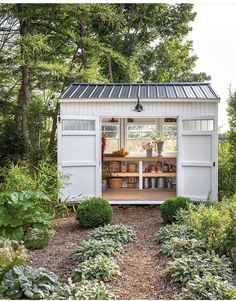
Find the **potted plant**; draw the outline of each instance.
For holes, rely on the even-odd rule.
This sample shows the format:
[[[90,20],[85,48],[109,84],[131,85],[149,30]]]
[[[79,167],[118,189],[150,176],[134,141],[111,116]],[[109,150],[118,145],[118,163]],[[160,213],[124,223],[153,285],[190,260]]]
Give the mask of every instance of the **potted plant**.
[[[109,177],[109,172],[107,168],[103,168],[102,171],[102,190],[103,192],[106,191],[107,187],[107,181]]]
[[[148,157],[152,157],[152,152],[154,145],[152,142],[153,141],[143,141],[142,143],[141,141],[141,146],[145,151],[146,149],[146,156]]]
[[[157,131],[152,135],[152,139],[153,143],[155,143],[157,147],[158,155],[159,156],[161,156],[161,154],[163,150],[164,141],[169,138],[168,137],[168,136],[163,134],[161,131]]]

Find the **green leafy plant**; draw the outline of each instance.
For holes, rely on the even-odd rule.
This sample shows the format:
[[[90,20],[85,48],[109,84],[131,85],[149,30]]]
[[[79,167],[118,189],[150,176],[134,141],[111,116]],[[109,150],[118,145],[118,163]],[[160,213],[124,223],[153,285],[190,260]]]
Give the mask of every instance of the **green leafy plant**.
[[[90,228],[110,223],[112,218],[112,208],[110,204],[106,200],[99,198],[90,198],[90,199],[83,201],[79,207],[78,208],[76,213],[76,217],[79,222],[81,227],[86,228]]]
[[[48,245],[49,242],[54,235],[54,230],[48,229],[42,228],[44,229],[34,228],[30,228],[27,232],[24,238],[24,242],[26,247],[30,249],[39,249],[43,248]]]
[[[161,206],[160,205],[161,215],[165,223],[171,223],[176,222],[176,213],[181,209],[189,208],[188,207],[190,203],[191,205],[191,201],[189,198],[183,197],[177,197],[166,200]]]
[[[43,299],[47,298],[50,294],[54,292],[58,282],[58,278],[55,274],[51,272],[47,273],[44,269],[40,268],[35,270],[28,266],[15,266],[5,274],[2,280],[0,288],[0,297],[3,298],[18,299],[22,298],[33,299]]]
[[[160,228],[159,232],[155,235],[154,239],[159,243],[163,243],[167,242],[173,238],[177,238],[188,239],[194,238],[195,232],[192,228],[188,227],[185,225],[175,224],[171,224],[173,225],[168,225],[164,227]]]
[[[37,191],[21,191],[23,192],[5,193],[0,193],[0,236],[11,239],[16,240],[20,240],[24,239],[24,236],[29,228],[37,228],[41,227],[49,229],[53,229],[53,222],[52,217],[35,204],[35,200],[48,199],[44,193]]]
[[[206,245],[203,241],[192,238],[193,239],[180,238],[174,237],[162,245],[162,252],[168,256],[172,256],[174,258],[178,258],[182,256],[183,255],[188,255],[196,253],[205,253],[206,251]]]
[[[189,281],[194,279],[195,276],[203,277],[204,275],[209,274],[214,275],[212,276],[217,276],[223,280],[227,280],[231,279],[232,275],[232,271],[230,266],[230,262],[228,258],[224,256],[220,257],[218,255],[205,253],[206,254],[198,254],[196,253],[194,254],[180,257],[171,262],[167,270],[171,277],[174,282],[180,282],[184,285]]]
[[[206,275],[202,277],[196,276],[193,280],[188,282],[186,286],[179,295],[176,296],[176,299],[183,300],[236,300],[236,287],[235,287],[227,281],[222,281],[217,277],[210,275]]]
[[[106,256],[102,255],[103,256],[99,255],[94,258],[91,258],[81,263],[77,268],[73,270],[73,274],[72,278],[74,282],[78,282],[82,280],[91,280],[95,279],[107,282],[108,281],[109,281],[114,277],[120,275],[119,267],[118,266],[114,261],[114,260]]]
[[[71,257],[71,259],[81,261],[81,262],[91,258],[97,257],[95,256],[99,255],[104,255],[108,257],[114,257],[120,255],[123,251],[121,244],[110,239],[94,240],[96,239],[90,239],[82,242],[82,243],[76,250],[72,252]]]
[[[108,291],[106,287],[105,283],[95,280],[84,280],[78,283],[73,283],[71,279],[69,278],[67,283],[62,284],[58,286],[57,293],[52,295],[52,299],[61,300],[114,300],[115,296],[109,292]]]
[[[1,240],[0,238],[0,280],[1,280],[4,274],[10,270],[13,266],[17,265],[21,265],[25,263],[28,257],[26,248],[24,247],[23,242],[13,241],[6,239],[2,238]]]
[[[111,239],[114,241],[119,242],[123,244],[126,244],[132,242],[135,238],[135,232],[132,227],[127,226],[122,224],[117,224],[113,225],[107,225],[103,227],[100,227],[96,229],[91,233],[90,238],[98,240],[103,239]]]

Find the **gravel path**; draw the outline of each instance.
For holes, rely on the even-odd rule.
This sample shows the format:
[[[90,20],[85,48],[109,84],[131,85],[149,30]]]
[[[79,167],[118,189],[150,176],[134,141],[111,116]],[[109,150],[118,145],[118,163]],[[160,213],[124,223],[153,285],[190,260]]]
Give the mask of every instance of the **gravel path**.
[[[154,234],[164,225],[161,220],[159,208],[150,206],[131,206],[125,209],[114,206],[113,223],[122,223],[130,225],[137,231],[137,240],[133,243],[125,246],[125,253],[117,259],[121,272],[121,276],[111,281],[108,285],[110,290],[116,295],[117,299],[171,299],[173,295],[178,289],[170,283],[170,280],[165,271],[167,263],[169,259],[160,253],[160,247],[153,240]],[[40,250],[30,251],[31,256],[31,260],[30,264],[35,267],[43,267],[58,274],[61,278],[65,279],[71,276],[72,271],[75,267],[76,263],[70,260],[69,256],[71,252],[81,241],[87,237],[91,230],[84,230],[80,228],[75,220],[74,214],[67,218],[61,218],[56,221],[56,235],[47,248]]]

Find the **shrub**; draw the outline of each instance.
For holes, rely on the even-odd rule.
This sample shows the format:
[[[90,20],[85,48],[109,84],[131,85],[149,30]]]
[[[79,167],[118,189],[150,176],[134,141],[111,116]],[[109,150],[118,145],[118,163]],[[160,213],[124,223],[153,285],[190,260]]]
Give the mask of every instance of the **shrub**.
[[[81,262],[87,260],[87,259],[96,257],[98,255],[104,255],[110,257],[118,256],[119,255],[123,252],[123,247],[122,249],[121,244],[110,239],[94,240],[96,239],[90,239],[82,242],[82,243],[71,255],[71,259],[81,261]]]
[[[212,276],[217,276],[223,280],[229,280],[232,276],[232,271],[230,267],[230,262],[228,258],[224,256],[220,257],[214,254],[196,254],[191,255],[183,256],[171,262],[167,270],[170,274],[174,282],[180,282],[185,285],[188,281],[193,280],[195,276],[203,277],[204,275],[209,274],[214,275]]]
[[[225,201],[209,205],[204,205],[202,204],[196,207],[190,207],[185,217],[184,223],[188,226],[195,229],[195,234],[196,238],[201,239],[206,241],[207,245],[209,251],[213,250],[221,255],[225,254],[229,255],[231,251],[236,245],[236,202],[232,201]]]
[[[196,253],[205,253],[206,251],[206,245],[203,241],[192,238],[193,239],[179,238],[175,237],[173,238],[162,245],[162,252],[168,256],[172,256],[174,258],[178,258],[182,256],[183,255],[188,255]]]
[[[78,282],[82,280],[93,280],[95,279],[107,282],[108,281],[112,279],[114,277],[120,275],[119,269],[118,265],[111,259],[106,256],[103,256],[99,255],[94,258],[91,258],[83,262],[75,269],[74,269],[72,278],[74,282]]]
[[[48,245],[49,242],[54,235],[54,231],[49,229],[42,229],[34,228],[30,228],[27,232],[24,238],[24,242],[26,247],[30,249],[41,249]]]
[[[0,290],[0,297],[3,298],[18,299],[22,298],[35,299],[43,299],[47,298],[50,294],[54,292],[58,281],[58,277],[52,272],[48,273],[42,268],[35,270],[28,266],[15,266],[5,274],[1,283]]]
[[[188,227],[185,225],[175,224],[171,224],[173,225],[168,225],[164,227],[161,228],[157,234],[156,234],[154,239],[159,243],[163,243],[167,242],[173,238],[175,237],[177,238],[188,239],[194,238],[195,231],[189,227]]]
[[[79,207],[78,208],[76,214],[77,219],[79,222],[81,227],[86,228],[90,228],[110,223],[112,218],[112,208],[109,203],[105,200],[100,198],[90,198],[90,199],[83,201]]]
[[[16,240],[22,240],[26,234],[27,228],[37,228],[41,227],[45,228],[52,229],[53,225],[53,221],[51,216],[43,211],[42,209],[34,204],[35,200],[48,199],[46,195],[38,191],[21,191],[23,192],[5,193],[0,193],[0,236],[11,239]]]
[[[107,225],[103,227],[100,227],[96,229],[91,233],[90,238],[98,240],[103,239],[111,239],[114,241],[119,242],[123,244],[126,244],[132,242],[135,238],[135,232],[132,227],[126,226],[122,224],[118,224],[114,225]]]
[[[13,241],[6,239],[1,239],[0,242],[0,280],[1,280],[4,274],[10,270],[13,266],[17,265],[21,265],[25,263],[28,257],[27,255],[27,251],[22,243],[16,242],[18,241]]]
[[[198,276],[195,277],[194,280],[188,282],[186,286],[179,295],[177,295],[176,299],[183,300],[235,300],[236,298],[236,287],[233,287],[229,282],[220,280],[219,278],[211,276],[212,275],[207,275],[202,278]]]
[[[177,197],[166,200],[160,207],[161,213],[161,215],[165,223],[171,223],[176,222],[176,214],[178,211],[178,210],[187,208],[191,201],[189,198],[183,197]]]
[[[113,294],[109,293],[107,289],[105,284],[96,280],[84,280],[78,283],[72,283],[72,281],[69,277],[68,282],[69,283],[65,283],[59,286],[57,293],[53,295],[53,299],[60,300],[114,300],[115,298]]]

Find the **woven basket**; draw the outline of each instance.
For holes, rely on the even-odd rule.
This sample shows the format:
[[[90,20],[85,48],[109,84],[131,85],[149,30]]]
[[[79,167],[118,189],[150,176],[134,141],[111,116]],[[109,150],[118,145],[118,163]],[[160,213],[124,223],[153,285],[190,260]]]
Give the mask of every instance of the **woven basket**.
[[[113,189],[117,189],[122,187],[122,178],[109,178],[109,187]]]
[[[128,179],[127,177],[128,188],[136,188],[137,186],[137,178],[135,177],[129,177]]]
[[[109,162],[109,168],[110,172],[120,172],[120,167],[121,163],[118,161],[111,161],[113,162]]]

